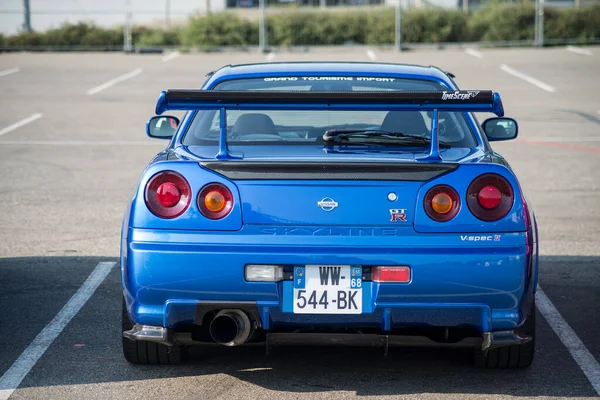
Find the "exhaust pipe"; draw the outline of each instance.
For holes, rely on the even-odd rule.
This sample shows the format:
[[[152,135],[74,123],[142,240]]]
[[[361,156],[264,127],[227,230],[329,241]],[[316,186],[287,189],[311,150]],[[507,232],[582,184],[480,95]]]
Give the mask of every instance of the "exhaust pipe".
[[[227,346],[237,346],[246,342],[250,337],[253,332],[253,328],[250,320],[247,314],[240,310],[226,309],[218,312],[212,321],[209,327],[209,332],[212,339],[217,343]]]

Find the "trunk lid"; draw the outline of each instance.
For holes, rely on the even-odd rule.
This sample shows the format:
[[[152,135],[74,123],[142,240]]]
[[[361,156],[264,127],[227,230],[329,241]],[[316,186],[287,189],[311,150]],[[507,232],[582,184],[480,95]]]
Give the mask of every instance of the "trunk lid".
[[[389,225],[392,219],[392,213],[396,214],[395,221],[398,225],[412,226],[414,215],[415,201],[420,184],[416,182],[407,183],[401,182],[387,184],[381,183],[375,185],[361,182],[334,182],[312,181],[285,182],[271,181],[257,182],[241,181],[237,183],[242,201],[242,215],[244,223],[251,224],[282,225],[367,226]],[[388,196],[397,196],[397,201],[389,201]]]
[[[204,162],[202,166],[231,179],[238,187],[242,204],[242,216],[244,224],[276,225],[369,226],[377,226],[412,227],[415,211],[417,194],[423,182],[458,168],[457,164],[441,163],[430,164],[422,163],[362,163],[270,162],[229,161],[225,162]]]

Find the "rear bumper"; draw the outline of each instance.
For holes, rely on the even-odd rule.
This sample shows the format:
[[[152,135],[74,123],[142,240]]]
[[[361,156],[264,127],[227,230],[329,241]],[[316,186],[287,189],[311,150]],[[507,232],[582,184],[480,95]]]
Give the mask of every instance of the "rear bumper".
[[[383,348],[386,355],[389,347],[438,347],[469,348],[484,351],[501,347],[524,344],[532,340],[532,337],[521,335],[512,330],[485,332],[479,337],[466,337],[456,341],[439,342],[426,336],[404,335],[399,334],[391,335],[384,334],[338,333],[300,333],[288,332],[266,333],[265,338],[267,353],[271,347],[303,345],[324,346],[349,346],[378,347]],[[132,329],[123,333],[124,337],[131,340],[148,341],[170,346],[175,345],[196,345],[200,343],[192,339],[192,335],[188,333],[178,333],[169,328],[140,325],[136,324]]]
[[[122,242],[122,277],[130,318],[136,324],[174,328],[182,324],[201,324],[204,313],[213,305],[215,309],[249,306],[255,313],[258,324],[266,331],[275,332],[295,327],[377,328],[384,332],[399,328],[424,326],[443,327],[469,327],[485,332],[513,330],[522,323],[530,309],[535,271],[528,253],[525,233],[505,233],[496,241],[466,241],[458,234],[399,234],[406,229],[369,236],[336,235],[332,229],[324,236],[304,235],[294,227],[294,235],[274,235],[261,232],[262,227],[246,227],[238,232],[193,232],[129,229]],[[292,282],[262,283],[244,281],[244,266],[251,263],[296,265],[315,264],[387,265],[409,265],[412,271],[412,281],[407,284],[365,282],[363,290],[370,294],[363,303],[363,313],[358,315],[296,315],[291,310]]]

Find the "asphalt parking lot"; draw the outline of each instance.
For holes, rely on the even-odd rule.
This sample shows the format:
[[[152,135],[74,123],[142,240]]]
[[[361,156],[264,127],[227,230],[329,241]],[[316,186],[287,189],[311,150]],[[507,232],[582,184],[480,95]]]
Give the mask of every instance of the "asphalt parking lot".
[[[354,397],[439,399],[592,398],[600,395],[600,207],[600,78],[600,47],[588,47],[584,53],[560,47],[543,49],[422,50],[399,53],[371,48],[323,49],[307,52],[158,55],[22,53],[0,55],[0,399],[45,399],[148,398],[249,399],[350,398]],[[520,122],[520,138],[493,146],[509,160],[536,212],[539,227],[541,295],[536,360],[526,371],[492,371],[472,369],[466,352],[394,348],[388,357],[373,349],[278,348],[267,357],[263,347],[194,349],[187,364],[175,367],[149,367],[129,365],[121,355],[120,328],[119,234],[122,215],[145,165],[165,144],[145,137],[144,123],[152,115],[158,92],[167,88],[199,88],[206,73],[226,64],[270,61],[311,60],[376,61],[436,65],[455,74],[457,83],[464,89],[490,89],[501,92],[507,114]],[[60,330],[44,330],[51,321]],[[78,292],[77,304],[69,300]]]

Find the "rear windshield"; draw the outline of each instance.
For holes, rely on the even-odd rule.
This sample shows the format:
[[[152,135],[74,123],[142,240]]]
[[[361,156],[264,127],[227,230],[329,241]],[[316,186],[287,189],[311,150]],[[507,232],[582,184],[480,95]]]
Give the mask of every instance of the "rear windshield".
[[[327,131],[334,129],[355,129],[382,130],[420,136],[428,139],[431,135],[431,112],[425,111],[344,111],[324,110],[320,111],[296,110],[227,110],[228,144],[233,145],[323,145],[322,135]],[[402,91],[425,90],[444,90],[448,89],[436,82],[421,80],[378,77],[355,77],[300,76],[296,77],[268,77],[232,80],[219,83],[213,90],[324,91]],[[452,147],[472,148],[477,144],[461,112],[440,112],[439,139]],[[220,117],[218,109],[198,112],[183,140],[184,145],[214,145],[218,142]]]

